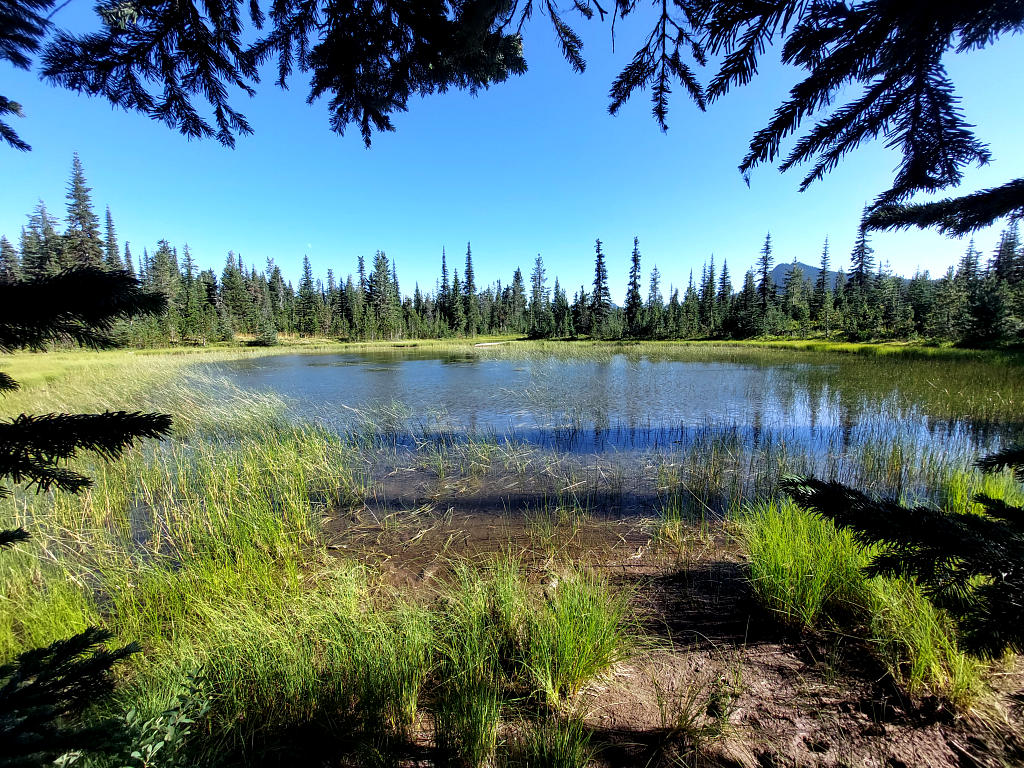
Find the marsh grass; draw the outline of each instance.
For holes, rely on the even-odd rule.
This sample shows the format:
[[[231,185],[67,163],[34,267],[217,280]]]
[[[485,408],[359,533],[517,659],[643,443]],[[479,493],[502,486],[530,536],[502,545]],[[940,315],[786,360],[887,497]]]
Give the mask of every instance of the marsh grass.
[[[573,572],[566,575],[547,589],[545,604],[535,616],[530,635],[526,668],[548,706],[556,710],[578,693],[583,686],[611,668],[629,654],[631,642],[628,618],[630,607],[627,593],[613,592],[604,580],[582,572]]]
[[[494,758],[502,716],[533,708],[526,720],[544,729],[576,727],[554,716],[571,710],[574,696],[637,647],[636,629],[629,619],[629,596],[583,568],[554,559],[542,583],[512,554],[482,563],[458,562],[438,594],[419,604],[385,587],[373,571],[328,553],[324,528],[332,516],[364,511],[375,464],[410,460],[397,448],[411,415],[397,405],[340,432],[295,417],[281,397],[240,390],[215,372],[197,373],[191,364],[287,351],[226,349],[212,351],[67,353],[5,357],[3,367],[25,386],[0,401],[4,413],[151,409],[175,415],[174,435],[163,444],[147,444],[112,464],[81,457],[73,465],[96,480],[81,497],[19,492],[0,502],[0,526],[26,526],[34,538],[0,557],[0,661],[98,623],[113,631],[118,642],[141,640],[145,650],[122,667],[112,710],[147,722],[172,709],[194,678],[204,680],[204,711],[182,748],[192,764],[250,761],[264,749],[287,748],[289,733],[350,733],[375,763],[392,760],[430,708],[443,754],[476,766]],[[759,494],[770,493],[781,475],[820,468],[797,446],[775,436],[752,445],[735,431],[706,429],[680,450],[641,458],[639,465],[559,457],[517,440],[430,427],[420,457],[458,490],[505,473],[526,486],[545,481],[536,524],[552,542],[599,508],[622,508],[628,495],[656,485],[660,517],[681,535],[686,525],[725,515]],[[911,585],[864,581],[859,569],[865,556],[840,537],[777,507],[754,507],[742,523],[751,550],[752,586],[772,610],[799,629],[842,628],[845,615],[895,677],[914,691],[936,691],[956,702],[969,702],[978,690],[978,669],[958,651],[947,624]],[[1011,493],[1005,478],[983,478],[969,467],[970,441],[940,446],[875,436],[849,442],[838,432],[829,436],[828,475],[873,490],[940,488],[944,506],[969,509],[974,493]],[[967,358],[949,386],[927,395],[930,413],[964,413],[995,420],[1019,407],[1020,382],[983,359]],[[778,349],[656,346],[629,348],[627,354],[684,355],[686,359],[729,359],[751,364],[777,359]],[[888,373],[900,381],[925,372],[940,377],[953,358],[937,355],[935,361],[892,360]],[[556,348],[544,345],[473,348],[459,342],[449,350],[475,356],[547,355]],[[555,354],[601,359],[624,351],[619,346],[571,344]],[[561,764],[536,753],[540,765],[572,764],[579,740],[567,735]],[[432,354],[450,349],[441,343],[422,346]],[[964,382],[984,368],[980,385]]]
[[[523,721],[517,729],[517,735],[512,738],[499,763],[503,768],[584,768],[591,763],[597,753],[591,744],[591,734],[580,718],[549,716],[538,722]]]
[[[798,630],[858,635],[910,696],[938,695],[960,710],[970,707],[982,692],[982,666],[959,650],[952,622],[929,602],[917,585],[904,579],[865,576],[863,570],[872,554],[856,542],[850,531],[841,529],[786,500],[761,502],[744,508],[739,519],[741,535],[749,553],[749,579],[755,595],[782,623]]]

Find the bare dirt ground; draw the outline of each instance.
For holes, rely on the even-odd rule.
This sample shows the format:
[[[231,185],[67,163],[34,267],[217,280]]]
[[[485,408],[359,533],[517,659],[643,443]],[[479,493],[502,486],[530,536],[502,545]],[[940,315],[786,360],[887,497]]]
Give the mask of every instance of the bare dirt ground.
[[[953,713],[936,700],[906,698],[855,638],[790,636],[755,604],[745,577],[744,558],[725,522],[694,521],[666,539],[643,499],[606,506],[598,498],[582,516],[539,501],[546,489],[523,492],[515,483],[458,481],[439,482],[433,473],[409,468],[382,480],[365,509],[333,520],[331,548],[376,566],[388,582],[406,592],[430,593],[454,557],[479,558],[510,550],[519,555],[539,583],[565,558],[585,563],[634,595],[636,621],[647,639],[630,659],[582,692],[574,707],[591,731],[599,764],[607,766],[726,766],[768,768],[796,766],[965,767],[1024,766],[1024,663],[994,664],[989,677],[991,690],[974,712]],[[430,742],[430,722],[424,719],[422,743]],[[429,764],[429,757],[412,757],[410,764]]]

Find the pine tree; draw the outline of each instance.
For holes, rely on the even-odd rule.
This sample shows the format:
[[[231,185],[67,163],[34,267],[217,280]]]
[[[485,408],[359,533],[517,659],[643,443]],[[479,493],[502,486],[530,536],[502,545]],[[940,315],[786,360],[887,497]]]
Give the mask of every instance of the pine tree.
[[[23,273],[26,278],[39,278],[55,274],[60,270],[63,250],[63,242],[56,230],[59,222],[50,216],[44,203],[40,201],[29,218],[28,226],[22,230],[20,246]]]
[[[21,277],[21,263],[19,255],[15,248],[6,237],[0,235],[0,284],[11,284],[17,282]]]
[[[437,304],[440,315],[446,325],[451,327],[453,313],[452,300],[452,292],[449,286],[449,275],[446,260],[446,250],[443,246],[442,251],[440,284],[437,291]]]
[[[203,306],[205,302],[205,291],[198,278],[195,264],[189,248],[186,243],[183,249],[183,258],[180,290],[178,300],[178,335],[184,341],[199,342],[205,344],[206,340]]]
[[[449,297],[450,307],[450,326],[453,333],[460,336],[466,334],[466,324],[465,305],[462,300],[463,288],[458,275],[457,269],[453,269],[451,289]]]
[[[550,300],[546,283],[546,273],[541,255],[537,254],[535,265],[531,275],[531,292],[529,310],[530,323],[529,328],[529,335],[534,338],[548,338],[553,332],[554,323],[550,308]]]
[[[221,298],[228,323],[234,333],[248,333],[253,332],[251,304],[245,284],[245,280],[240,267],[240,262],[232,251],[229,251],[221,277]]]
[[[99,230],[99,222],[91,206],[90,189],[87,185],[79,156],[76,152],[73,156],[72,171],[68,186],[67,198],[68,202],[66,223],[64,260],[66,265],[103,266],[103,250]]]
[[[524,333],[528,332],[527,313],[527,301],[524,278],[520,268],[517,268],[513,275],[510,298],[510,323],[515,332]]]
[[[552,304],[552,313],[554,326],[553,333],[556,338],[567,338],[575,336],[575,332],[572,319],[572,311],[565,293],[556,277],[554,289],[554,298]]]
[[[715,307],[716,292],[714,259],[712,254],[709,264],[705,265],[699,290],[699,321],[705,335],[713,334],[717,326]]]
[[[604,334],[606,324],[611,308],[611,301],[608,280],[608,275],[600,239],[596,239],[595,244],[595,273],[591,297],[592,335],[600,337]]]
[[[810,303],[810,309],[811,319],[815,321],[821,321],[825,329],[826,336],[828,336],[832,296],[831,285],[829,248],[828,239],[826,238],[822,251],[819,268]]]
[[[625,315],[625,329],[626,335],[632,338],[638,338],[643,332],[645,323],[643,302],[640,291],[641,268],[640,263],[640,254],[638,244],[638,238],[634,236],[634,244],[631,259],[631,264],[624,307]]]
[[[745,274],[743,287],[737,299],[733,334],[738,338],[748,338],[759,334],[762,314],[761,307],[761,295],[755,282],[755,273],[749,269]]]
[[[467,242],[466,262],[463,288],[467,335],[474,336],[481,331],[482,317],[476,290],[470,243]]]
[[[126,241],[124,249],[123,267],[131,276],[135,277],[135,270],[129,242]]]
[[[733,288],[727,264],[727,261],[723,261],[723,266],[721,274],[719,278],[716,300],[716,314],[719,319],[720,324],[724,324],[731,311],[733,292]]]
[[[809,304],[803,272],[795,257],[785,280],[783,299],[783,304],[786,314],[800,326],[805,326],[810,318]]]
[[[647,321],[647,334],[649,338],[662,338],[664,331],[663,323],[664,319],[664,302],[660,287],[660,271],[656,265],[652,268],[649,280],[649,288],[645,313]]]
[[[762,313],[766,313],[769,307],[774,303],[776,296],[776,289],[771,276],[773,261],[771,239],[770,233],[768,233],[760,253],[760,257],[758,262],[759,274],[758,291]]]
[[[116,232],[109,207],[107,207],[105,218],[106,230],[104,244],[104,264],[109,269],[122,269],[124,265],[122,263],[116,237]]]
[[[858,233],[851,256],[851,267],[847,281],[850,292],[862,300],[867,300],[871,285],[874,268],[873,250],[868,242],[866,225],[862,222],[858,229]]]
[[[319,296],[314,284],[311,267],[308,255],[304,255],[303,259],[302,276],[299,283],[296,306],[296,329],[299,334],[305,336],[315,336],[319,330]]]
[[[109,722],[90,727],[79,724],[72,716],[103,699],[113,689],[111,667],[141,649],[136,643],[113,649],[105,647],[112,633],[92,627],[70,638],[25,652],[0,667],[0,743],[4,744],[1,759],[6,765],[47,765],[69,751],[102,752],[114,747],[116,726]],[[39,348],[48,342],[68,340],[102,347],[112,343],[109,333],[116,321],[138,313],[160,312],[165,306],[163,298],[142,292],[137,282],[122,271],[106,272],[94,267],[78,267],[52,276],[32,277],[22,282],[0,285],[0,352],[23,348]],[[89,478],[63,465],[82,452],[94,452],[111,461],[142,439],[164,437],[170,432],[171,418],[165,415],[106,411],[98,414],[24,414],[0,423],[0,478],[41,491],[54,490],[76,493],[92,485]],[[0,531],[0,550],[29,538],[26,530]],[[17,382],[0,372],[0,392],[17,389]],[[10,490],[0,485],[0,497],[10,495]]]

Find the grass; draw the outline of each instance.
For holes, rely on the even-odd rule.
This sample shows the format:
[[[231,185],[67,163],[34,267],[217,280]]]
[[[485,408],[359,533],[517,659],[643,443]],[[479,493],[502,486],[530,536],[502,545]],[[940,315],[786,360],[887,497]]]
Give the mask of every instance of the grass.
[[[281,397],[239,390],[223,378],[193,370],[193,363],[294,351],[335,351],[342,347],[317,343],[295,348],[85,352],[9,356],[1,362],[24,387],[1,401],[4,413],[151,409],[175,415],[174,435],[162,444],[151,443],[110,464],[84,457],[72,463],[96,482],[81,496],[19,492],[0,502],[0,527],[28,527],[34,538],[0,557],[0,661],[98,623],[113,631],[118,642],[143,641],[144,651],[122,667],[111,713],[135,724],[159,720],[165,712],[203,711],[182,749],[184,763],[251,762],[263,752],[349,739],[348,748],[387,762],[432,719],[443,759],[474,765],[502,759],[502,727],[521,731],[506,755],[533,765],[581,765],[590,755],[586,735],[568,714],[585,687],[637,647],[637,631],[629,617],[632,596],[569,560],[554,542],[592,514],[652,485],[659,514],[681,540],[688,525],[713,519],[771,491],[779,476],[822,468],[780,431],[754,446],[730,429],[697,430],[685,448],[640,455],[634,464],[576,459],[494,436],[446,432],[423,442],[415,460],[435,471],[438,482],[469,490],[502,477],[542,489],[533,522],[549,560],[541,576],[510,553],[486,562],[454,561],[438,594],[400,595],[375,570],[329,549],[326,522],[363,508],[371,465],[397,461],[397,449],[381,437],[407,429],[410,414],[400,408],[372,415],[344,433],[293,420]],[[865,555],[847,538],[783,504],[751,506],[742,519],[754,588],[771,610],[798,630],[856,632],[896,679],[914,693],[935,692],[964,706],[978,695],[980,670],[958,650],[948,624],[910,584],[862,578]],[[997,496],[1019,492],[1005,476],[983,477],[967,464],[969,442],[892,441],[887,435],[825,435],[829,473],[868,490],[939,489],[934,499],[953,510],[970,509],[977,491]],[[868,409],[883,373],[897,389],[915,377],[947,382],[922,396],[930,414],[965,414],[997,421],[1020,405],[1022,388],[1015,371],[988,358],[886,353],[886,360],[867,360],[849,369]],[[468,342],[417,342],[423,354],[460,354],[486,358],[549,355],[591,360],[618,353],[758,364],[830,359],[819,349],[794,352],[750,345],[511,344],[477,349]],[[397,345],[347,346],[343,349],[411,354]],[[203,707],[182,700],[201,681]]]
[[[538,724],[525,722],[520,725],[519,734],[512,742],[501,764],[510,768],[585,768],[595,758],[595,751],[591,745],[590,733],[579,718],[561,718],[552,716],[544,719]]]
[[[976,702],[982,690],[982,666],[959,650],[953,624],[925,598],[918,586],[904,579],[878,577],[868,578],[862,573],[872,554],[856,542],[851,534],[808,512],[788,500],[763,502],[744,508],[740,518],[741,534],[749,554],[749,578],[756,597],[783,623],[803,631],[857,635],[910,696],[938,695],[962,711]]]

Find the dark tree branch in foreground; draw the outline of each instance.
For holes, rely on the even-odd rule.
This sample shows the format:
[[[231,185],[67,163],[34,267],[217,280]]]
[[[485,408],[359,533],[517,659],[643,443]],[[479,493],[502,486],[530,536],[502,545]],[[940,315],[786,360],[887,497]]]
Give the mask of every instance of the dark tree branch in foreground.
[[[930,203],[901,205],[891,204],[876,206],[866,218],[866,225],[873,229],[885,230],[917,228],[935,228],[943,234],[960,236],[982,228],[1001,218],[1018,219],[1024,217],[1024,179],[1017,179],[1002,186],[978,192],[957,198],[950,198]]]
[[[12,662],[0,667],[0,741],[4,748],[0,762],[2,766],[39,766],[52,761],[68,751],[105,749],[117,742],[117,730],[109,723],[86,727],[73,725],[69,719],[108,694],[114,685],[109,671],[114,664],[141,650],[139,644],[133,643],[112,651],[103,645],[112,637],[106,630],[91,628],[75,636],[22,654]]]
[[[1024,647],[1024,509],[983,495],[974,497],[983,513],[951,513],[928,506],[906,507],[891,499],[876,499],[836,482],[826,482],[812,478],[786,479],[781,486],[796,502],[853,533],[863,545],[880,547],[867,569],[869,574],[913,578],[937,606],[947,610],[960,627],[966,648],[979,655],[997,656],[1007,650],[1018,652]],[[1013,467],[1019,480],[1024,481],[1024,448],[1016,447],[982,459],[977,464],[985,472]]]
[[[49,414],[40,416],[23,414],[7,422],[0,422],[0,477],[9,477],[14,482],[34,486],[41,492],[53,487],[63,491],[77,492],[92,484],[88,477],[59,466],[83,451],[92,451],[109,460],[117,459],[123,451],[142,439],[166,437],[171,427],[171,417],[164,414],[109,412],[98,414]],[[0,498],[6,490],[0,485]]]
[[[167,304],[165,296],[143,292],[134,277],[123,270],[106,271],[97,267],[75,267],[53,275],[11,284],[0,284],[0,352],[21,348],[37,348],[49,341],[71,340],[88,346],[104,346],[109,344],[108,333],[114,321],[139,314],[161,312]]]
[[[111,651],[105,644],[113,636],[107,631],[93,627],[65,640],[23,652],[0,670],[0,767],[47,765],[69,751],[105,751],[117,744],[120,732],[113,724],[96,721],[87,727],[75,716],[98,702],[112,690],[111,668],[141,648],[135,642]],[[79,267],[46,277],[0,285],[0,351],[39,346],[48,341],[68,339],[95,346],[106,345],[113,321],[140,313],[164,310],[166,298],[145,293],[131,275],[122,271],[104,271],[95,267]],[[88,478],[60,465],[86,450],[112,460],[142,438],[161,438],[170,432],[170,415],[117,412],[74,414],[23,415],[0,423],[0,478],[35,486],[41,491],[51,488],[75,492],[91,484]],[[29,539],[25,530],[0,531],[0,550]],[[0,373],[0,392],[16,389],[18,384],[9,376]],[[10,492],[0,485],[0,498]]]

